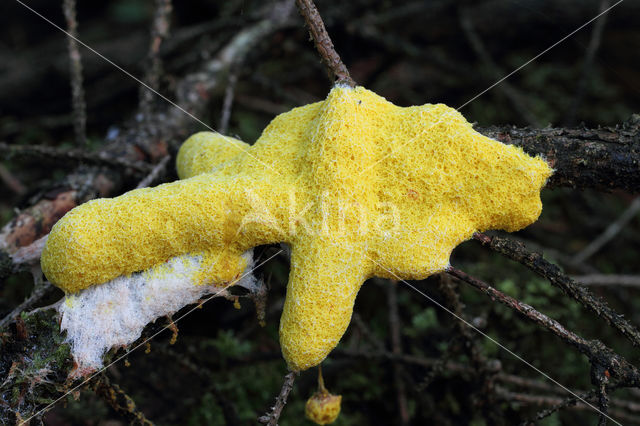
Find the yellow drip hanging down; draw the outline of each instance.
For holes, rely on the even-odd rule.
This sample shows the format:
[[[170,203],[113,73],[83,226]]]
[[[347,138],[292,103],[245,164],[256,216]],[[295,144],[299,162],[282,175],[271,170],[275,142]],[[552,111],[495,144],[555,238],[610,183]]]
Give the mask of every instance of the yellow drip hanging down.
[[[365,279],[374,276],[420,280],[447,267],[451,250],[477,231],[491,229],[518,230],[536,221],[542,209],[539,192],[552,172],[543,159],[530,157],[519,148],[508,146],[477,133],[459,112],[442,104],[402,108],[361,87],[351,88],[337,86],[332,89],[326,100],[291,110],[276,117],[253,146],[209,132],[195,134],[184,143],[178,155],[177,168],[181,180],[151,189],[137,189],[115,198],[93,200],[72,210],[53,227],[42,256],[42,269],[51,282],[70,293],[157,265],[179,255],[197,255],[203,258],[197,284],[231,282],[247,265],[242,253],[258,245],[282,242],[291,245],[291,270],[280,328],[282,353],[291,370],[304,370],[321,362],[339,341],[348,326],[356,296]]]

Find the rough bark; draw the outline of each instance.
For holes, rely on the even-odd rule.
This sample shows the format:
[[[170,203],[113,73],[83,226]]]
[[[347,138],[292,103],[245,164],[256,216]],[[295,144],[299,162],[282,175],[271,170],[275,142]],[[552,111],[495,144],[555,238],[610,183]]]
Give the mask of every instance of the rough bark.
[[[580,128],[569,129],[559,128],[532,129],[528,128],[500,127],[478,128],[481,133],[505,143],[522,147],[526,153],[543,156],[555,170],[546,187],[594,188],[601,190],[620,189],[634,193],[640,192],[640,115],[635,114],[627,122],[615,127],[594,129]]]

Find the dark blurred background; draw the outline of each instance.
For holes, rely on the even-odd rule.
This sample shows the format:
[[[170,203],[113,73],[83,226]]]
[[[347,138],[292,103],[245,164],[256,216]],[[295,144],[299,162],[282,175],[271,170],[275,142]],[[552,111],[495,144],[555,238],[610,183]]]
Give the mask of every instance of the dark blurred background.
[[[640,1],[628,0],[579,32],[480,97],[475,96],[589,20],[613,2],[597,0],[391,1],[316,1],[337,49],[357,82],[401,106],[441,102],[460,109],[467,119],[480,125],[506,125],[539,127],[612,126],[623,123],[640,110]],[[559,388],[498,382],[493,407],[487,407],[477,375],[437,367],[437,360],[445,357],[463,367],[471,365],[451,316],[405,286],[376,281],[365,284],[356,304],[357,317],[337,349],[323,365],[328,389],[343,396],[343,412],[336,425],[402,425],[399,398],[404,398],[410,424],[517,424],[569,396]],[[143,412],[159,424],[228,424],[230,409],[239,424],[250,424],[272,404],[286,370],[279,352],[277,330],[288,272],[287,258],[279,257],[258,271],[270,286],[266,327],[259,327],[252,301],[243,299],[239,310],[226,300],[215,299],[180,322],[177,344],[169,345],[170,332],[152,340],[149,353],[139,350],[109,369],[109,376],[131,395]],[[0,3],[0,142],[74,147],[66,36],[13,0]],[[264,39],[239,66],[228,133],[252,143],[276,114],[325,97],[331,85],[300,17],[294,12],[289,26]],[[569,274],[588,275],[597,273],[639,275],[640,222],[636,213],[613,239],[580,265],[570,260],[629,208],[634,194],[556,189],[543,192],[544,210],[540,221],[516,235],[562,266]],[[172,99],[177,81],[216,54],[241,29],[262,18],[272,2],[244,0],[193,1],[174,2],[170,37],[161,47],[164,69],[160,91]],[[452,263],[542,311],[587,338],[598,338],[637,364],[640,356],[620,335],[526,269],[468,241],[455,251]],[[464,316],[490,335],[571,389],[590,389],[589,364],[583,356],[548,333],[468,287],[459,284]],[[79,38],[136,76],[142,76],[154,6],[153,1],[119,0],[99,2],[78,1]],[[108,132],[115,132],[137,112],[139,84],[82,47],[89,149],[100,149]],[[23,159],[0,159],[5,176],[0,184],[0,225],[8,221],[42,183],[54,181],[69,172],[69,165]],[[44,418],[47,425],[117,425],[123,422],[100,398],[88,391],[61,404]],[[614,285],[591,288],[635,324],[640,324],[640,287]],[[543,382],[543,378],[481,336],[473,334],[479,349],[505,374]],[[315,370],[301,374],[279,424],[301,425],[305,401],[315,389]],[[29,276],[12,276],[0,291],[0,309],[7,312],[30,292]],[[422,361],[393,363],[383,354],[391,352],[389,303],[397,297],[401,352]],[[547,425],[597,424],[597,415],[584,409],[562,409],[539,423]],[[630,417],[622,423],[640,424],[639,392],[619,391],[612,396],[636,405],[616,407]],[[28,4],[64,28],[61,2],[30,0]],[[212,97],[202,119],[216,129],[220,125],[223,95]],[[444,300],[437,277],[416,284],[436,300]],[[276,251],[267,246],[258,250],[264,257]],[[9,178],[19,182],[22,192],[7,183]]]

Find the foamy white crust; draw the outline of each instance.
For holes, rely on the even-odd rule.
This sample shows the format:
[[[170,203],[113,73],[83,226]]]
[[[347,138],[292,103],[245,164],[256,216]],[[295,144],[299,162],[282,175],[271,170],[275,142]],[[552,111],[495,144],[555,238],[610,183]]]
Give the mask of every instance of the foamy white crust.
[[[126,346],[138,339],[146,325],[160,317],[172,314],[189,304],[196,302],[204,296],[217,293],[223,295],[226,283],[207,285],[194,285],[194,277],[199,271],[202,257],[185,255],[170,259],[166,264],[126,276],[121,276],[103,284],[93,286],[74,294],[67,295],[59,307],[61,318],[61,330],[67,331],[66,340],[71,345],[71,352],[81,374],[101,368],[103,355],[112,348]],[[257,283],[252,271],[254,262],[251,250],[244,253],[247,263],[247,267],[236,285],[252,290],[256,289]]]

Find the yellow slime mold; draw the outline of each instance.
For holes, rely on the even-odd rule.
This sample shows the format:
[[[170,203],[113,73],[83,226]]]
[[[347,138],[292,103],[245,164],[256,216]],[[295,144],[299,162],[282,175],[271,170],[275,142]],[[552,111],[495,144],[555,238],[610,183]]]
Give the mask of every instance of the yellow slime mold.
[[[477,133],[460,113],[442,104],[399,108],[365,88],[335,87],[324,100],[277,116],[253,146],[212,133],[198,133],[185,142],[178,156],[177,169],[182,180],[150,189],[135,190],[116,198],[91,201],[69,212],[53,228],[42,256],[42,267],[49,280],[69,293],[155,266],[175,256],[190,254],[203,256],[203,266],[197,283],[228,283],[240,274],[247,263],[240,255],[256,245],[283,242],[292,246],[291,271],[280,329],[282,352],[291,370],[303,370],[320,363],[337,344],[349,324],[356,295],[365,279],[373,276],[419,280],[446,268],[452,249],[478,231],[489,229],[518,230],[535,221],[542,210],[539,192],[552,171],[542,159],[529,157],[519,148],[502,144]]]

